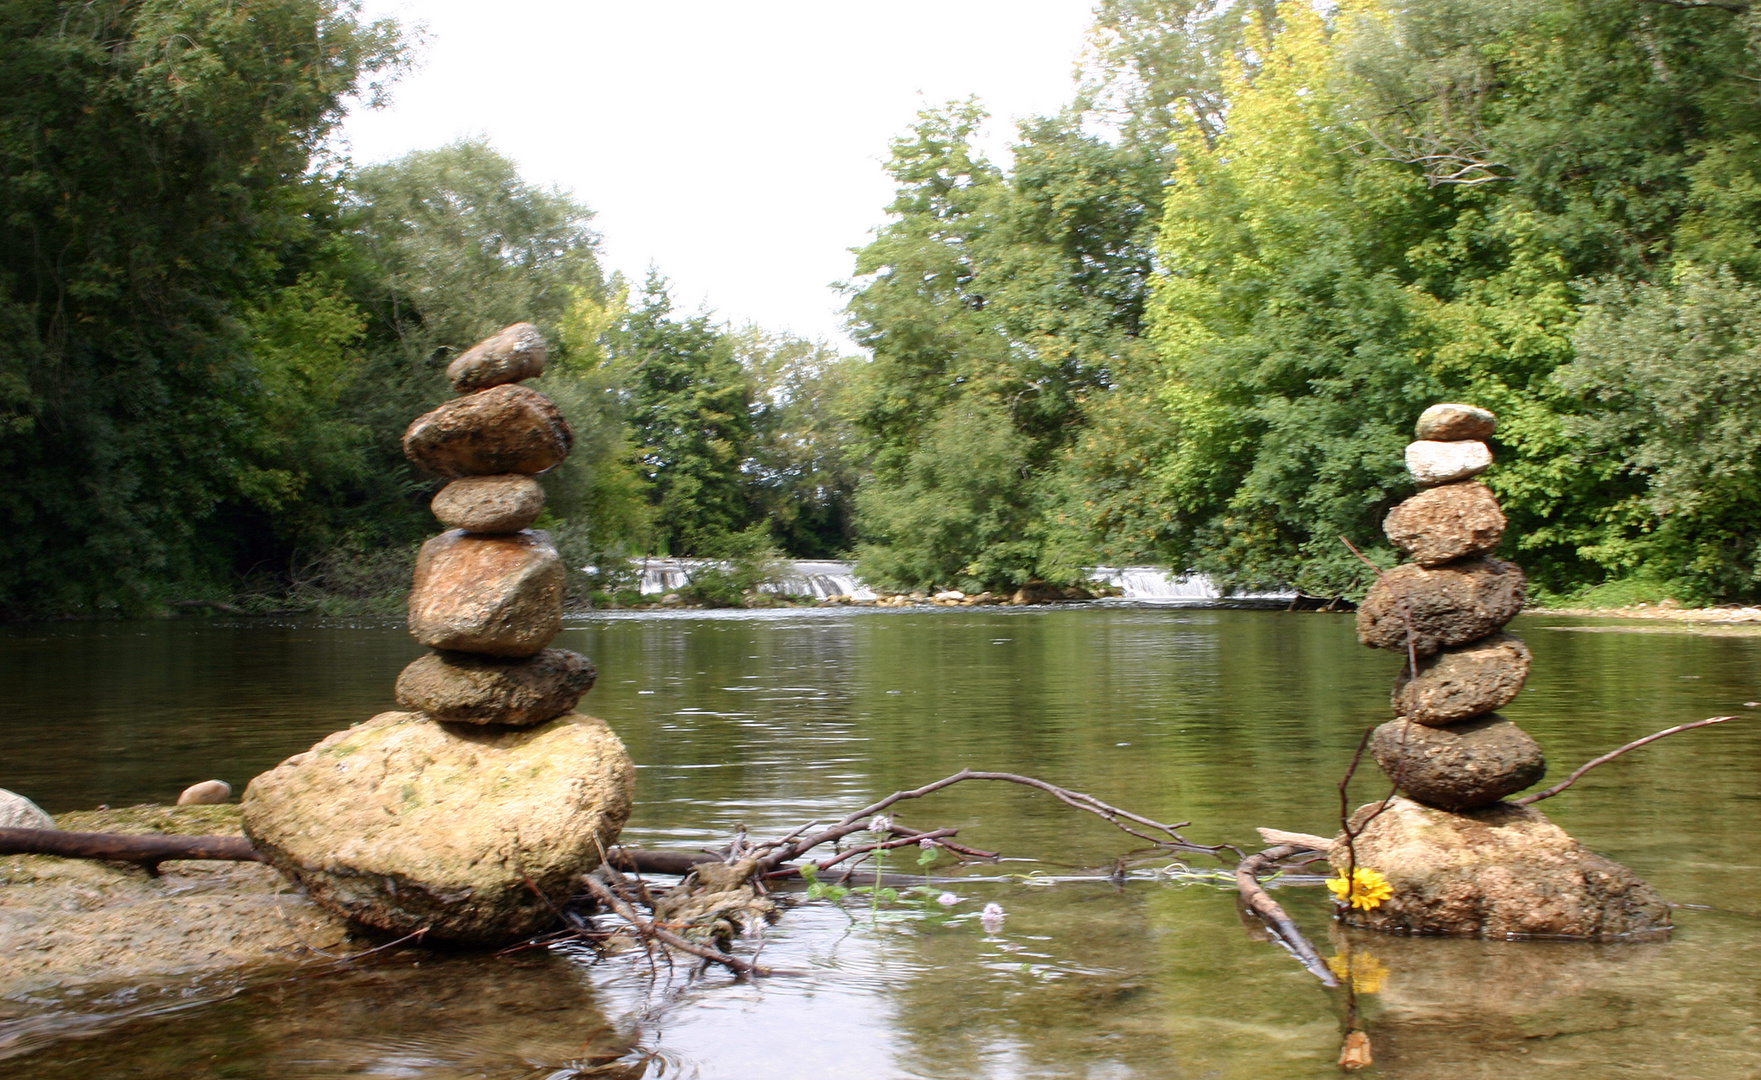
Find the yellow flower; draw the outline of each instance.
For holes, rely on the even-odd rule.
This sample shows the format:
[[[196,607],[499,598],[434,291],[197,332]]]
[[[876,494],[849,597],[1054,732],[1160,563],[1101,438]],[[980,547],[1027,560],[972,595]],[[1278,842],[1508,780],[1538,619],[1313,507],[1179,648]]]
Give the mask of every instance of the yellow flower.
[[[1349,885],[1343,876],[1326,880],[1326,884],[1338,901],[1348,901],[1351,907],[1371,910],[1392,896],[1392,888],[1380,872],[1366,867],[1358,867],[1354,871]]]

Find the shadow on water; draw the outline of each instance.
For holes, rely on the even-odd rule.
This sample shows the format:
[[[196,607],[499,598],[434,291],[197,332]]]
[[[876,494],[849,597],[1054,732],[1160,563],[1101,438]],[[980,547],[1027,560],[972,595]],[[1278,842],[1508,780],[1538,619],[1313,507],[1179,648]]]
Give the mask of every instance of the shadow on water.
[[[1298,1078],[1337,1075],[1338,1003],[1239,917],[1230,891],[1145,878],[1122,887],[971,881],[942,915],[797,906],[764,934],[762,961],[808,975],[753,984],[654,974],[639,956],[588,963],[580,953],[380,966],[303,982],[257,986],[223,1000],[61,1041],[0,1063],[0,1076],[575,1076],[611,1053],[615,1068],[710,1078],[821,1071],[848,1077]],[[695,612],[572,618],[558,644],[593,656],[603,676],[583,708],[612,722],[639,763],[639,805],[625,838],[638,846],[682,848],[718,843],[742,823],[758,836],[780,833],[966,767],[1028,772],[1165,821],[1190,820],[1193,840],[1253,843],[1255,825],[1329,834],[1337,823],[1334,786],[1364,727],[1383,721],[1397,658],[1357,647],[1348,617],[1280,612],[1119,608]],[[337,728],[391,706],[391,681],[418,650],[396,625],[194,622],[10,629],[0,641],[0,674],[18,718],[0,733],[1,782],[56,810],[166,798],[194,779],[243,780]],[[1639,945],[1408,939],[1330,932],[1323,890],[1288,888],[1277,895],[1325,952],[1350,956],[1382,1076],[1411,1080],[1610,1075],[1720,1080],[1761,1075],[1761,920],[1726,912],[1683,910],[1672,941]],[[1663,741],[1598,770],[1544,809],[1588,845],[1628,864],[1676,902],[1761,912],[1761,718]],[[1506,711],[1544,746],[1556,775],[1630,738],[1761,700],[1761,639],[1559,632],[1575,620],[1526,618],[1514,625],[1536,654],[1530,688]],[[1105,870],[1131,840],[1028,789],[975,783],[900,810],[908,825],[959,825],[963,841],[1060,866]],[[1009,912],[994,934],[972,916],[987,901]],[[1385,792],[1368,770],[1353,794],[1365,802]],[[642,1065],[629,1051],[631,1037],[662,1055]]]

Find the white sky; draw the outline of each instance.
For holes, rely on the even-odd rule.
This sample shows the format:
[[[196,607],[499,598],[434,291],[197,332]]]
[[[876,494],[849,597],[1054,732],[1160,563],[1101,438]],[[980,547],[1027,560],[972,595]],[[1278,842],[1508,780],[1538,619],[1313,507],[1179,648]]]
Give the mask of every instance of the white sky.
[[[882,169],[889,139],[905,131],[923,107],[975,94],[993,115],[986,145],[999,148],[1014,134],[1013,119],[1055,111],[1071,98],[1092,0],[674,0],[664,3],[546,0],[367,0],[365,14],[427,25],[416,68],[394,86],[390,108],[350,116],[340,139],[359,163],[372,163],[478,134],[518,162],[529,182],[560,185],[595,210],[606,264],[639,282],[651,261],[672,280],[678,307],[708,306],[721,318],[848,344],[841,330],[842,297],[829,286],[851,274],[851,254],[882,221],[893,190]]]

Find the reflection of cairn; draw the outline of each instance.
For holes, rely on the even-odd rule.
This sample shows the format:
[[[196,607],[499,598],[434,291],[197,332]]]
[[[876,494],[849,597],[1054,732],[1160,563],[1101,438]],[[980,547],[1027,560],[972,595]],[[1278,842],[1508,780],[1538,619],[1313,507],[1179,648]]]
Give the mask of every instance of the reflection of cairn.
[[[452,479],[430,505],[447,530],[422,547],[409,600],[409,631],[435,652],[411,663],[397,680],[397,701],[412,712],[387,713],[330,737],[254,780],[244,796],[246,830],[259,850],[327,907],[374,929],[485,943],[510,939],[542,929],[574,889],[574,877],[593,868],[628,816],[633,770],[621,744],[603,722],[570,712],[595,679],[593,664],[579,654],[546,647],[560,631],[565,570],[546,534],[529,530],[544,505],[544,493],[534,477],[564,461],[572,442],[569,427],[548,397],[516,383],[543,373],[544,340],[530,324],[514,324],[457,358],[447,372],[461,395],[417,419],[404,435],[405,453],[425,471]]]
[[[1355,842],[1357,864],[1381,871],[1394,889],[1391,899],[1372,910],[1348,913],[1349,921],[1380,929],[1412,932],[1607,937],[1666,928],[1667,909],[1649,888],[1624,868],[1585,850],[1536,810],[1500,800],[1537,782],[1546,771],[1541,749],[1530,736],[1495,712],[1517,698],[1530,668],[1529,649],[1501,628],[1523,608],[1525,579],[1519,567],[1487,555],[1501,542],[1505,520],[1492,492],[1474,479],[1493,462],[1485,440],[1495,429],[1495,416],[1474,406],[1442,403],[1423,412],[1405,460],[1421,491],[1389,512],[1383,526],[1391,541],[1413,560],[1381,576],[1358,609],[1357,628],[1362,644],[1413,655],[1396,680],[1392,702],[1397,718],[1377,729],[1369,745],[1377,762],[1404,793],[1373,818]],[[1334,847],[1334,863],[1344,865],[1348,857],[1343,844]],[[1360,824],[1375,810],[1367,806],[1356,815]]]

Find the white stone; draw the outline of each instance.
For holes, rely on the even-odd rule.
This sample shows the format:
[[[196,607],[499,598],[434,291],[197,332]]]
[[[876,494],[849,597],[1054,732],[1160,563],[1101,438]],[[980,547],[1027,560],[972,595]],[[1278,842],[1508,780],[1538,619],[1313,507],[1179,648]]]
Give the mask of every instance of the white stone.
[[[947,590],[934,594],[932,599],[939,601],[960,601],[966,598],[964,592],[957,590]]]
[[[224,804],[232,796],[232,787],[223,780],[209,780],[192,785],[184,790],[177,799],[177,805],[213,805]]]
[[[8,790],[0,789],[0,828],[47,829],[56,829],[55,821],[31,800]]]
[[[1489,468],[1493,460],[1491,452],[1486,443],[1476,440],[1446,441],[1420,440],[1409,444],[1405,452],[1405,464],[1419,487],[1430,487],[1475,476]]]

